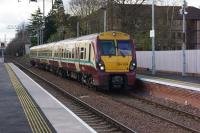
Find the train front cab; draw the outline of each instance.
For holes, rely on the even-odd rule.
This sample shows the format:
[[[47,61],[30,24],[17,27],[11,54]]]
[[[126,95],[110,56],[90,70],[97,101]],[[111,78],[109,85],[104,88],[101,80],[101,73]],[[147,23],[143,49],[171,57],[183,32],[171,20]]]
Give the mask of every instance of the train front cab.
[[[107,87],[112,88],[129,88],[133,87],[136,79],[136,60],[135,47],[133,43],[133,41],[128,34],[123,33],[119,32],[106,32],[99,35],[97,43],[98,55],[97,67],[98,69],[98,73],[96,76],[98,86],[99,85],[103,88]]]

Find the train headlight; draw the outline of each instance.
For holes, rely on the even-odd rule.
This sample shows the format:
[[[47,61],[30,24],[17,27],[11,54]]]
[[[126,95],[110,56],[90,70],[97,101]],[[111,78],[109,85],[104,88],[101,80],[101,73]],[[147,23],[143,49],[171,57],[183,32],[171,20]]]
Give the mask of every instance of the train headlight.
[[[130,71],[134,71],[135,70],[137,66],[136,62],[132,61],[131,62],[129,68]]]
[[[112,35],[115,36],[116,36],[116,32],[113,32]]]
[[[104,71],[105,69],[103,65],[102,67],[101,65],[100,70]]]
[[[99,61],[101,62],[97,63],[99,68],[101,71],[105,71],[105,66],[103,62],[104,61]]]

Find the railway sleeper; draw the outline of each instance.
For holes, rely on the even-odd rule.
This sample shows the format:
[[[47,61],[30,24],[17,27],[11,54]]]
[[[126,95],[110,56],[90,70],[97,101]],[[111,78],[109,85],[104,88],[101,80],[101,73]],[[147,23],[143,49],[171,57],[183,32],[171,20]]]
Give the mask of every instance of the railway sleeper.
[[[109,124],[106,122],[90,122],[92,123],[87,123],[91,126],[97,126]]]
[[[92,118],[92,116],[90,119],[84,118],[83,119],[88,122],[92,121],[95,122],[103,122],[105,120],[101,118],[97,116],[98,117],[93,118],[95,117]],[[81,117],[81,116],[80,115],[80,117]]]
[[[82,118],[84,118],[91,119],[89,118],[93,119],[97,119],[100,118],[95,115],[78,115]]]
[[[104,126],[100,125],[94,127],[94,128],[99,131],[99,130],[103,131],[107,131],[107,132],[111,130],[109,129],[115,130],[119,129],[112,126],[114,125],[107,124],[109,125],[102,125]]]
[[[108,133],[108,132],[110,133],[114,132],[112,133],[125,133],[119,130],[121,129],[117,128],[110,128],[108,129],[103,131],[103,132]],[[101,133],[102,133],[102,132],[101,131]]]
[[[91,117],[89,116],[81,116],[81,115],[79,116],[83,119],[95,120],[102,119],[100,117],[96,116]]]
[[[106,122],[104,120],[100,119],[96,120],[88,120],[85,122],[90,123],[97,123]]]
[[[86,116],[91,116],[89,115],[94,116],[96,116],[94,114],[90,113],[76,113],[77,115]]]

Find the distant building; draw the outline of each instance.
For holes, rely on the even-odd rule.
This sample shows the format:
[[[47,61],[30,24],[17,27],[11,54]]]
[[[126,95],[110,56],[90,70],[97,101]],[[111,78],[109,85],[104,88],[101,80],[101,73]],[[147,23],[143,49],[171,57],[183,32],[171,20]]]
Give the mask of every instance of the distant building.
[[[101,9],[86,17],[82,19],[81,26],[84,32],[81,34],[87,34],[99,32],[103,32],[103,15],[104,10],[108,11],[107,12],[107,30],[116,30],[125,32],[130,34],[134,38],[136,39],[137,45],[138,50],[151,50],[151,38],[149,37],[149,33],[151,29],[151,5],[133,5],[125,4],[126,5],[117,4],[115,5],[109,6],[105,9]],[[156,50],[174,50],[181,49],[182,42],[183,38],[182,33],[182,16],[179,11],[182,8],[178,6],[155,6],[155,14],[156,36]],[[200,49],[200,9],[193,7],[189,7],[185,10],[189,13],[186,15],[187,31],[187,49]]]

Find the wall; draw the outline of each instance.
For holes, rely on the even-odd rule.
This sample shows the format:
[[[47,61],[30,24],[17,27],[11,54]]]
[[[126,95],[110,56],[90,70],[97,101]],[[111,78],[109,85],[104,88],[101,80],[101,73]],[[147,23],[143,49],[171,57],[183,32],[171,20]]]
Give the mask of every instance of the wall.
[[[166,71],[177,72],[182,72],[182,51],[180,50],[176,50],[178,51],[156,51],[156,70]],[[200,50],[186,50],[186,72],[189,73],[195,73],[200,74]],[[152,52],[150,51],[137,51],[137,63],[139,68],[147,68],[151,69],[152,63]]]

